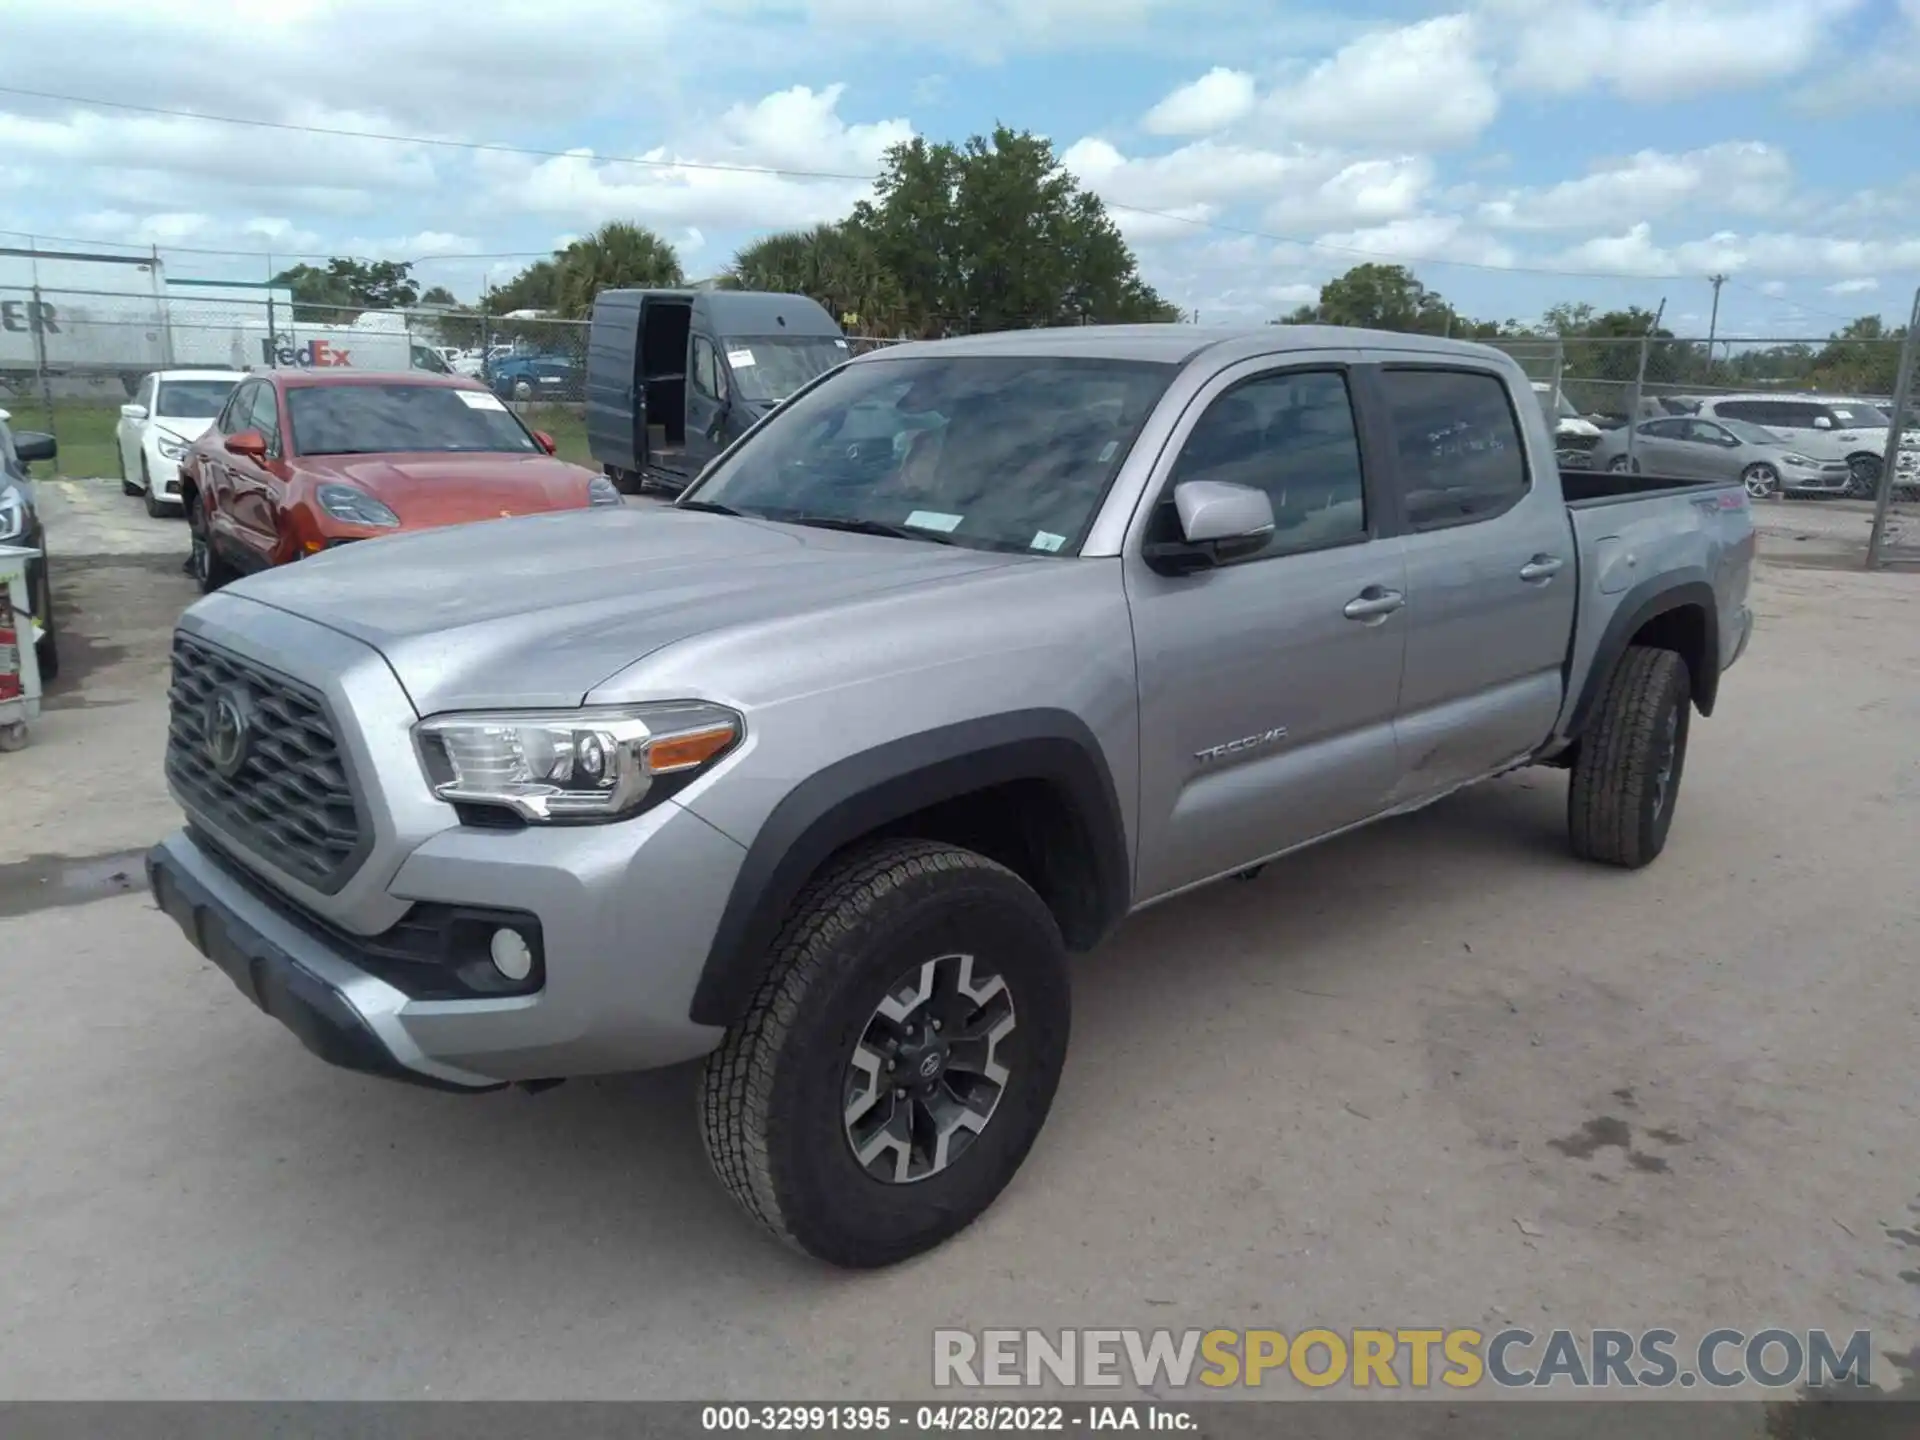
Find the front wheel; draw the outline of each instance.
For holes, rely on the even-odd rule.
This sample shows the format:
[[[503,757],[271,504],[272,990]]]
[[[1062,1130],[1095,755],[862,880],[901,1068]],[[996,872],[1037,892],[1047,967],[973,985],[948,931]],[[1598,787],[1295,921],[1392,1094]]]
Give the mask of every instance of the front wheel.
[[[119,469],[123,495],[131,497],[140,494],[139,488],[129,474],[126,466],[124,450],[116,438],[116,457]]]
[[[534,394],[533,388],[529,382],[523,380],[515,383],[512,388],[513,399],[524,402],[530,401]]]
[[[1048,1113],[1064,1065],[1071,1003],[1063,944],[1052,914],[1028,886],[1004,867],[971,851],[933,842],[892,841],[856,851],[808,884],[773,945],[772,963],[750,1006],[706,1064],[700,1105],[705,1148],[719,1179],[751,1217],[785,1244],[849,1269],[885,1266],[931,1249],[968,1225],[992,1203],[1022,1164]]]
[[[196,497],[187,499],[191,549],[188,568],[202,594],[211,594],[235,578],[235,572],[219,555],[211,543],[210,528]]]
[[[1607,467],[1608,473],[1623,474],[1632,471],[1637,473],[1638,465],[1636,461],[1630,461],[1626,455],[1619,455],[1609,460]]]
[[[1742,480],[1745,488],[1750,497],[1757,499],[1769,498],[1777,492],[1780,486],[1780,477],[1773,467],[1763,462],[1750,465],[1743,473]]]
[[[167,503],[157,498],[148,463],[143,455],[141,464],[142,484],[145,512],[152,518],[164,518],[168,509]]]
[[[1876,498],[1884,463],[1879,456],[1864,453],[1848,456],[1849,480],[1846,492],[1849,497],[1860,499]]]
[[[1687,747],[1691,710],[1690,674],[1686,661],[1674,651],[1630,645],[1615,668],[1575,759],[1569,789],[1568,825],[1573,850],[1579,857],[1626,868],[1641,868],[1656,858],[1664,848],[1674,813]]]

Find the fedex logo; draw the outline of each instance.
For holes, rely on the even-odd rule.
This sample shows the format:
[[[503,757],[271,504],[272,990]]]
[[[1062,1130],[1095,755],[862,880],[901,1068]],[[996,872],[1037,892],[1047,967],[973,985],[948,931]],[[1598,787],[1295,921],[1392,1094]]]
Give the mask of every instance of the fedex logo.
[[[268,366],[310,368],[351,366],[350,351],[340,348],[325,340],[314,340],[297,347],[289,342],[266,338],[261,341],[263,362]]]

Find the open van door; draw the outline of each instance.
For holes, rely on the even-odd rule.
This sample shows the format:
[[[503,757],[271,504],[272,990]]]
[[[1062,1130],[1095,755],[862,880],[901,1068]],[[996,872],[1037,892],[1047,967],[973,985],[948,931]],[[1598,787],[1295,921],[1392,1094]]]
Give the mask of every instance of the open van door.
[[[603,291],[595,298],[588,341],[585,383],[585,420],[590,453],[618,482],[629,476],[637,478],[644,465],[644,396],[639,381],[641,318],[645,292],[629,290]]]

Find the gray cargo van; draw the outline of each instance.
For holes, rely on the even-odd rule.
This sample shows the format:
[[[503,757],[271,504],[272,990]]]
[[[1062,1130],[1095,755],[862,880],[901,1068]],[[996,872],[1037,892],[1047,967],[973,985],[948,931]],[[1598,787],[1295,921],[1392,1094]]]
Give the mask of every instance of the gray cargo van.
[[[591,454],[624,491],[647,487],[676,492],[691,482],[705,464],[778,403],[813,378],[851,357],[842,329],[818,303],[804,296],[741,291],[609,290],[597,295],[592,312],[586,372],[586,423]]]

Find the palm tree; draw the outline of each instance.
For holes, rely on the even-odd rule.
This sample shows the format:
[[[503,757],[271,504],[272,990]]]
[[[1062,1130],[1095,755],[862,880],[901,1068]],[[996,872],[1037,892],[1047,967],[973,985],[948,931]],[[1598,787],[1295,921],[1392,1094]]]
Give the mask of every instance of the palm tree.
[[[653,231],[631,222],[613,221],[603,225],[591,235],[575,241],[555,256],[555,307],[562,316],[578,318],[588,315],[595,295],[603,288],[677,288],[686,284],[681,265],[673,246]]]

